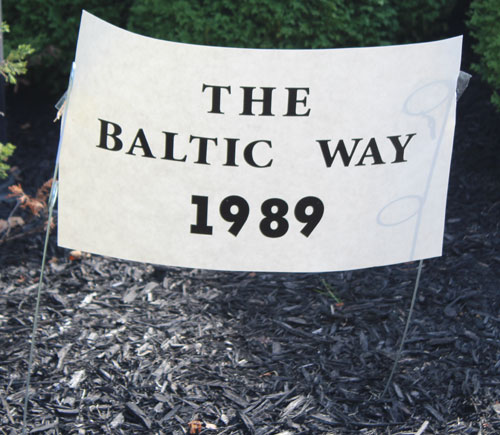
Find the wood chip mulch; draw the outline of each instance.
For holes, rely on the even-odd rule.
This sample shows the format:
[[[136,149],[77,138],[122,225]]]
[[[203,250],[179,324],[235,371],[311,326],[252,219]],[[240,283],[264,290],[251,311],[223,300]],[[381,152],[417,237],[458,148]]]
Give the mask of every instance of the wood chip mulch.
[[[55,245],[55,236],[51,237],[31,385],[28,422],[30,433],[65,434],[419,434],[500,434],[500,242],[499,117],[487,102],[487,93],[481,85],[473,83],[460,102],[450,185],[443,257],[424,261],[420,290],[408,337],[397,372],[385,397],[380,397],[392,367],[407,316],[418,264],[413,263],[342,273],[308,274],[234,273],[162,267],[88,255],[69,254]],[[26,374],[44,234],[40,232],[0,244],[0,434],[18,434],[22,426]],[[13,203],[2,198],[2,213],[11,211]]]

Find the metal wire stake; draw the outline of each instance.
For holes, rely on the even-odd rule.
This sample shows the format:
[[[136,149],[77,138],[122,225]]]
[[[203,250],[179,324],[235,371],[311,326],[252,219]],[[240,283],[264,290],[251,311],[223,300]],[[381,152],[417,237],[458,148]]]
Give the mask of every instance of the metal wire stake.
[[[419,262],[416,280],[412,298],[410,307],[404,331],[402,336],[400,345],[389,377],[386,384],[383,392],[380,398],[384,397],[391,383],[401,356],[404,345],[411,320],[412,315],[418,291],[421,273],[423,264],[423,260],[420,260]]]
[[[48,204],[48,218],[43,251],[41,267],[39,279],[33,325],[28,367],[23,415],[23,427],[22,434],[25,435],[27,430],[27,422],[30,384],[32,368],[36,343],[36,334],[38,326],[39,311],[41,295],[41,290],[42,290],[47,251],[54,205],[57,197],[58,187],[58,183],[57,179],[58,173],[58,164],[56,164]]]

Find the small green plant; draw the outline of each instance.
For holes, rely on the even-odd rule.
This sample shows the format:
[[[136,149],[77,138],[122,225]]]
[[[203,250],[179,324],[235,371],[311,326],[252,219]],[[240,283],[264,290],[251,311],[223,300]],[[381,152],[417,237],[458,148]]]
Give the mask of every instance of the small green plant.
[[[472,35],[475,40],[473,47],[474,51],[479,55],[479,61],[472,66],[474,71],[478,72],[481,76],[492,88],[493,92],[491,101],[500,112],[500,5],[498,0],[475,0],[471,3],[470,16],[468,23]]]
[[[315,291],[318,293],[328,297],[334,300],[336,305],[339,306],[343,306],[344,304],[342,300],[337,296],[333,288],[323,279],[321,279],[321,282],[324,288],[325,289],[316,289]]]
[[[7,177],[10,167],[6,162],[10,156],[12,156],[13,153],[15,149],[14,145],[10,143],[4,144],[0,143],[0,179],[3,179]]]
[[[16,77],[27,72],[27,57],[34,53],[34,49],[28,44],[21,44],[15,49],[10,51],[8,55],[0,64],[0,72],[8,83],[13,84],[17,83]],[[10,28],[8,24],[2,21],[1,26],[1,32],[6,33],[10,32]]]

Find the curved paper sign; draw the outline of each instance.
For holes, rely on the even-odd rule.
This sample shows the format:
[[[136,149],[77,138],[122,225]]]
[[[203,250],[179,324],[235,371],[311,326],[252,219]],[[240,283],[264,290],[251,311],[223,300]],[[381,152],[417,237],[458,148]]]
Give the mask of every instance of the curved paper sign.
[[[344,270],[391,264],[441,255],[447,188],[455,122],[456,86],[460,63],[462,37],[421,44],[367,48],[311,50],[267,50],[208,47],[156,40],[124,31],[84,12],[78,41],[74,79],[65,117],[60,160],[59,244],[65,247],[143,262],[210,269],[303,272]]]

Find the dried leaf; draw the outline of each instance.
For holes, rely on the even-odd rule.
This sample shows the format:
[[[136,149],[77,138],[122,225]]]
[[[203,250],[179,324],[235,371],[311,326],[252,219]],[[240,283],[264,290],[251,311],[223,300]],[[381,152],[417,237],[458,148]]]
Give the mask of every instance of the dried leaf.
[[[50,192],[50,189],[52,185],[52,178],[46,182],[39,188],[35,197],[31,197],[25,193],[21,185],[20,184],[11,186],[8,188],[11,193],[7,195],[7,198],[16,198],[20,203],[22,208],[29,209],[32,214],[39,217],[40,212],[44,210],[47,206],[47,198]]]
[[[11,193],[6,196],[6,198],[15,198],[22,204],[24,204],[28,199],[28,197],[24,192],[21,185],[19,184],[17,185],[13,185],[8,187],[8,189]]]
[[[82,257],[82,252],[80,251],[74,250],[69,253],[69,260],[71,261],[80,260]]]
[[[40,212],[46,208],[46,204],[36,199],[29,197],[28,196],[28,200],[25,203],[20,206],[23,208],[28,208],[30,211],[34,216],[39,216]]]
[[[188,423],[189,433],[191,435],[196,435],[200,434],[203,426],[201,421],[197,420],[193,420]]]
[[[51,178],[42,185],[38,190],[35,198],[39,201],[46,203],[49,194],[52,186],[53,179]]]

